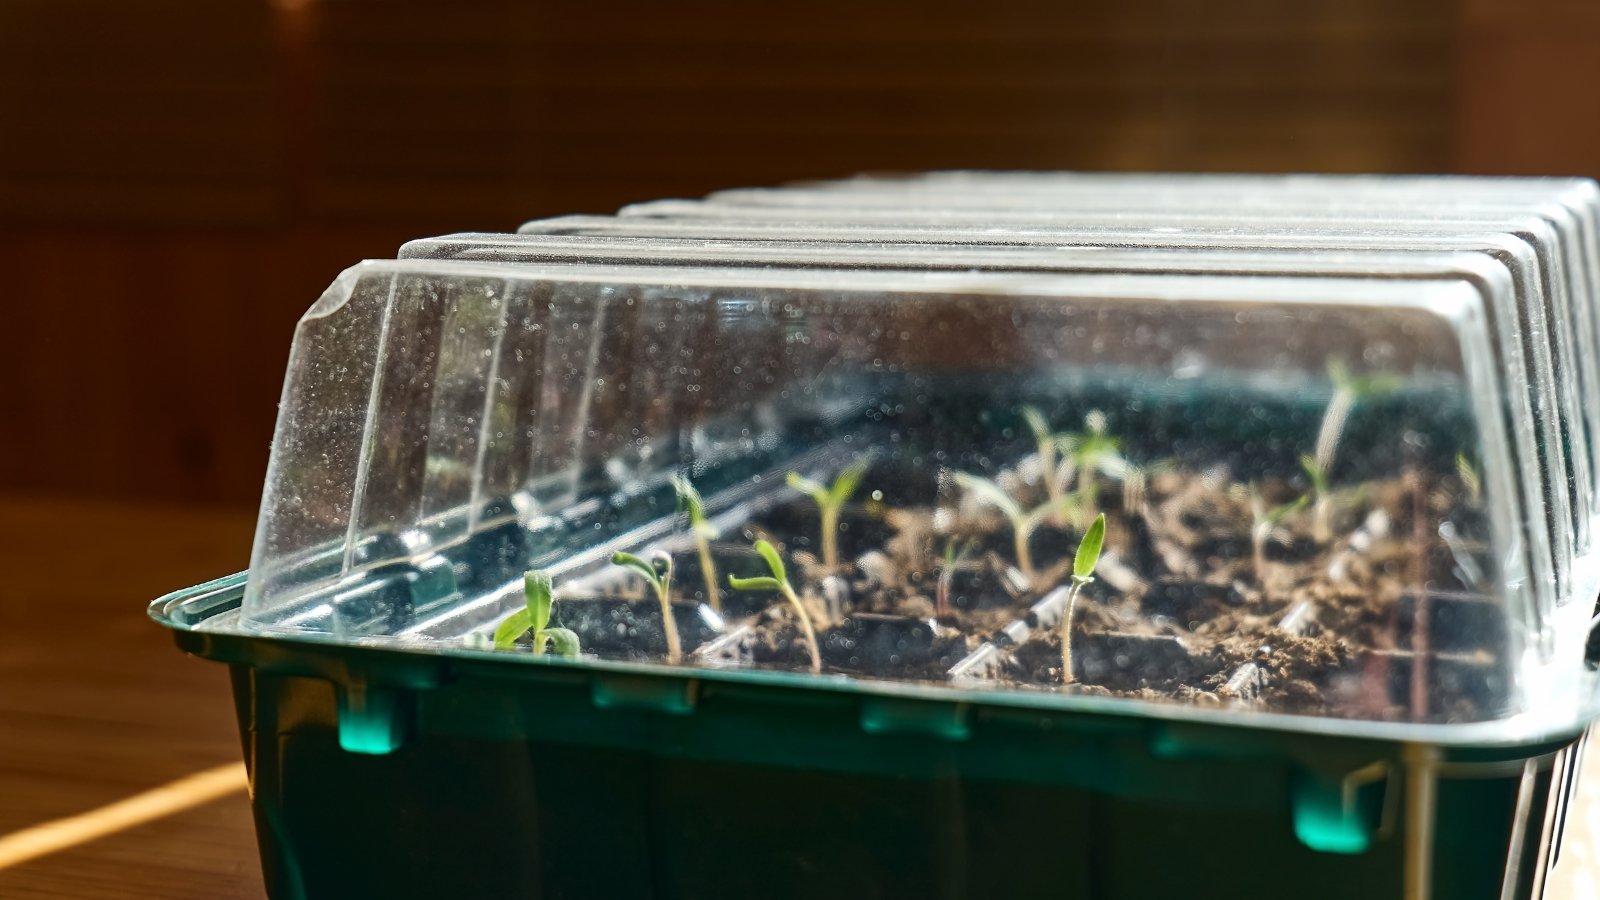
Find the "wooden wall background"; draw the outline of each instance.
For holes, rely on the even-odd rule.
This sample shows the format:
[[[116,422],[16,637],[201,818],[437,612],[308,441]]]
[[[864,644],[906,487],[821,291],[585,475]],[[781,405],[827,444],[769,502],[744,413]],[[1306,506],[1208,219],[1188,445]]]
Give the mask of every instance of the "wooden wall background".
[[[391,253],[407,237],[465,229],[505,230],[534,215],[607,210],[632,200],[865,170],[945,167],[1600,173],[1600,5],[1588,0],[1237,0],[1224,4],[1179,0],[966,2],[822,0],[801,4],[611,2],[359,0],[0,0],[0,438],[0,491],[251,504],[257,501],[289,337],[296,318],[345,264]]]

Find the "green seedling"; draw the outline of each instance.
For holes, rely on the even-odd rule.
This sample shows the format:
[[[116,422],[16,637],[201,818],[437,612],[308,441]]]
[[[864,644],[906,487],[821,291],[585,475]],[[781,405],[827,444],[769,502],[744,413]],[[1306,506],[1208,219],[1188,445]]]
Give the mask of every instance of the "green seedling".
[[[1029,547],[1030,539],[1039,526],[1052,517],[1075,509],[1079,499],[1073,495],[1066,495],[1055,501],[1049,501],[1031,510],[1024,510],[1006,491],[993,481],[963,472],[956,472],[953,476],[957,484],[996,508],[1010,521],[1013,531],[1017,566],[1030,585],[1036,584],[1037,578]]]
[[[1326,471],[1319,463],[1316,457],[1309,455],[1302,455],[1301,464],[1312,485],[1310,500],[1312,507],[1312,538],[1319,543],[1325,543],[1332,539],[1333,498],[1329,488]]]
[[[1081,503],[1079,511],[1081,521],[1096,513],[1099,486],[1096,475],[1121,481],[1132,499],[1143,491],[1144,471],[1129,462],[1122,454],[1121,440],[1106,434],[1107,424],[1105,414],[1097,410],[1085,416],[1085,431],[1075,434],[1061,435],[1056,440],[1063,459],[1056,476],[1057,485],[1063,486],[1076,476]]]
[[[671,557],[663,551],[656,551],[648,561],[632,554],[622,552],[614,553],[612,563],[633,570],[648,581],[653,589],[659,602],[668,649],[667,654],[668,662],[677,663],[681,658],[681,645],[670,603],[670,591],[673,574],[673,565]]]
[[[1093,575],[1103,548],[1106,525],[1104,513],[1098,514],[1080,541],[1074,561],[1071,586],[1068,591],[1061,627],[1062,667],[1062,684],[1069,684],[1074,680],[1071,653],[1071,637],[1076,601],[1083,587],[1094,580]]]
[[[697,490],[686,477],[674,476],[673,485],[689,519],[690,529],[693,536],[707,592],[707,601],[714,611],[721,612],[719,585],[709,543],[718,536],[716,528],[710,524],[705,513],[703,499]]]
[[[525,606],[501,623],[494,631],[493,640],[496,649],[511,649],[522,635],[531,631],[534,655],[544,655],[547,645],[559,656],[574,658],[580,654],[580,643],[577,634],[565,628],[549,628],[553,597],[551,576],[543,570],[527,571],[524,580]]]
[[[1390,375],[1351,376],[1342,359],[1335,357],[1328,360],[1327,369],[1334,386],[1333,394],[1323,416],[1315,446],[1315,459],[1317,466],[1325,476],[1331,471],[1338,445],[1348,418],[1358,402],[1393,392],[1400,387],[1399,378]]]
[[[1035,436],[1041,476],[1044,481],[1049,501],[1054,502],[1059,501],[1065,489],[1057,475],[1058,466],[1056,457],[1057,447],[1060,437],[1053,432],[1044,416],[1036,407],[1022,407],[1021,414]]]
[[[837,538],[840,512],[843,506],[855,492],[870,465],[870,456],[863,456],[858,458],[836,476],[831,486],[825,486],[796,472],[788,472],[787,482],[790,487],[810,496],[818,507],[820,515],[822,562],[828,570],[837,570],[839,566]]]
[[[1481,503],[1481,479],[1476,469],[1464,453],[1458,452],[1455,459],[1457,473],[1470,501],[1475,505]]]
[[[1267,509],[1255,485],[1251,484],[1248,489],[1248,495],[1253,521],[1251,532],[1253,551],[1253,567],[1259,581],[1265,570],[1265,548],[1268,541],[1283,521],[1306,506],[1307,498],[1302,496],[1291,502]]]
[[[946,543],[936,586],[936,616],[943,617],[950,614],[950,598],[954,573],[959,565],[971,550],[972,541],[962,542],[959,547],[953,538]]]
[[[784,565],[777,551],[771,543],[765,540],[757,540],[754,545],[755,551],[763,557],[772,573],[771,577],[761,576],[749,578],[729,577],[730,586],[735,590],[758,590],[779,592],[790,603],[800,622],[809,649],[812,673],[821,673],[821,661],[816,636],[810,617],[788,579]]]

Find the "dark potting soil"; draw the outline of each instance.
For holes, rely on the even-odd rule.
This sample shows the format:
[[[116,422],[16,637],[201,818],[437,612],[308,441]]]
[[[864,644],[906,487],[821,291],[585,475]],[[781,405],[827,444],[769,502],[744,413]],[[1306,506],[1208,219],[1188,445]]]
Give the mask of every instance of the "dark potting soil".
[[[1493,708],[1506,688],[1504,675],[1494,663],[1505,630],[1495,611],[1474,596],[1443,592],[1429,598],[1429,686],[1432,708],[1410,709],[1411,647],[1418,643],[1415,585],[1420,570],[1429,581],[1443,576],[1433,547],[1419,548],[1412,527],[1417,495],[1399,482],[1371,484],[1361,502],[1337,515],[1331,539],[1316,540],[1309,515],[1284,522],[1263,550],[1263,571],[1257,573],[1248,501],[1238,491],[1169,473],[1153,482],[1145,507],[1134,514],[1116,513],[1121,530],[1148,542],[1156,558],[1139,590],[1097,603],[1080,600],[1074,631],[1074,691],[1208,704],[1236,698],[1225,686],[1248,663],[1259,687],[1252,702],[1273,711],[1386,718],[1474,718]],[[1060,636],[1053,629],[1009,650],[1001,679],[1016,685],[1061,686]],[[1425,502],[1445,506],[1451,497],[1435,493]],[[1430,515],[1449,516],[1449,509],[1433,508]]]
[[[944,680],[949,669],[979,645],[979,639],[924,619],[857,612],[842,621],[816,630],[824,671],[870,677],[916,680]],[[810,666],[810,656],[803,634],[792,616],[773,613],[757,625],[750,655],[755,664],[802,670]]]
[[[1496,706],[1508,682],[1499,664],[1505,631],[1497,609],[1457,587],[1455,561],[1431,533],[1416,534],[1415,521],[1472,521],[1455,515],[1461,491],[1423,493],[1399,479],[1365,485],[1314,515],[1309,507],[1282,519],[1258,547],[1250,492],[1213,474],[1168,470],[1153,474],[1139,494],[1108,486],[1097,495],[1097,510],[1107,514],[1106,559],[1076,606],[1073,691],[1194,703],[1248,702],[1274,711],[1387,718],[1470,718]],[[801,497],[758,514],[737,537],[774,541],[817,627],[824,671],[870,677],[943,681],[951,667],[1014,620],[1029,622],[1031,638],[1008,649],[996,683],[1061,689],[1059,631],[1038,627],[1030,606],[1064,584],[1086,515],[1040,526],[1029,545],[1035,570],[1031,583],[1018,572],[1010,524],[990,507],[964,498],[936,516],[933,507],[860,502],[845,508],[839,536],[840,564],[831,570],[820,562],[819,516],[813,502]],[[811,657],[790,605],[774,592],[737,592],[723,586],[719,593],[728,619],[751,619],[745,655],[750,664],[805,671]],[[654,602],[612,603],[580,624],[587,652],[659,659],[665,649]],[[749,546],[728,540],[713,549],[719,580],[769,574]],[[676,554],[675,596],[701,601],[706,595],[698,553]],[[1441,696],[1421,711],[1411,707],[1412,648],[1429,651],[1426,685]],[[677,612],[685,653],[717,635],[685,601]],[[1254,487],[1268,510],[1294,500],[1295,486],[1272,481]],[[1010,489],[1023,508],[1043,502],[1043,490],[1009,479]],[[954,549],[961,549],[941,603],[940,573]],[[557,625],[569,614],[582,604],[558,602]],[[1419,579],[1431,586],[1420,598],[1429,616],[1417,617]]]
[[[562,598],[552,605],[551,626],[571,629],[578,634],[582,653],[609,659],[664,659],[668,648],[659,603],[655,600],[631,600],[611,598]],[[674,600],[672,609],[683,654],[687,656],[694,648],[719,636],[720,632],[711,626],[702,615],[699,604]]]
[[[1074,691],[1114,696],[1219,704],[1226,698],[1217,692],[1241,666],[1250,662],[1261,668],[1263,678],[1258,703],[1276,711],[1339,715],[1335,702],[1348,691],[1351,680],[1361,677],[1352,648],[1332,637],[1305,638],[1279,631],[1253,648],[1243,639],[1234,647],[1200,646],[1180,636],[1138,635],[1112,632],[1092,633],[1076,630],[1073,647]],[[1009,655],[1003,676],[1014,683],[1033,685],[1061,685],[1060,635],[1049,633],[1014,647]]]

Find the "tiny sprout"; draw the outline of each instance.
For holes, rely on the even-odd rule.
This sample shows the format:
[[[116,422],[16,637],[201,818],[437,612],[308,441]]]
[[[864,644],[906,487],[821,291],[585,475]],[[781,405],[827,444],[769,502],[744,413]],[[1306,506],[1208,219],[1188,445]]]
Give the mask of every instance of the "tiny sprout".
[[[1465,454],[1458,452],[1455,459],[1458,476],[1471,502],[1476,505],[1481,502],[1481,479],[1477,471]]]
[[[776,549],[767,540],[757,540],[754,545],[756,552],[763,557],[772,573],[771,577],[760,576],[749,578],[729,577],[730,586],[735,590],[759,590],[776,591],[782,594],[791,605],[798,617],[807,641],[813,673],[821,673],[821,661],[815,632],[809,615],[789,582],[784,565]]]
[[[1139,496],[1143,490],[1144,472],[1121,455],[1121,440],[1107,435],[1107,419],[1103,412],[1094,409],[1085,416],[1085,432],[1058,436],[1057,445],[1064,457],[1057,476],[1058,484],[1063,484],[1077,474],[1079,495],[1083,498],[1081,513],[1085,518],[1095,513],[1098,494],[1096,474],[1123,482],[1130,496]]]
[[[963,472],[955,472],[954,477],[957,484],[970,491],[1000,511],[1012,524],[1017,567],[1031,585],[1038,579],[1028,544],[1035,530],[1050,517],[1074,508],[1078,502],[1077,496],[1067,495],[1056,501],[1048,501],[1033,510],[1024,511],[1006,491],[993,481]]]
[[[855,492],[872,462],[869,454],[859,457],[836,476],[831,486],[826,486],[792,471],[788,473],[787,482],[790,487],[810,496],[819,508],[820,520],[822,559],[823,565],[832,571],[839,567],[837,536],[840,512],[843,506]]]
[[[531,631],[534,655],[544,655],[548,643],[558,655],[570,658],[578,656],[581,649],[577,634],[565,628],[548,628],[553,601],[552,580],[547,571],[533,570],[525,573],[524,581],[525,607],[506,619],[494,631],[493,642],[496,649],[511,649],[522,635]]]
[[[707,600],[712,609],[721,612],[719,585],[709,542],[717,537],[717,530],[707,519],[702,498],[698,491],[688,479],[682,476],[674,476],[673,484],[688,517],[702,571],[702,575],[707,591]]]
[[[1302,466],[1312,484],[1312,538],[1320,543],[1325,543],[1332,538],[1333,499],[1329,489],[1326,471],[1319,463],[1316,457],[1304,454],[1301,459]]]
[[[1338,444],[1349,415],[1360,400],[1380,396],[1397,390],[1400,384],[1399,379],[1391,375],[1351,376],[1344,361],[1334,356],[1327,361],[1327,369],[1334,386],[1333,394],[1324,412],[1315,446],[1315,459],[1317,466],[1325,476],[1331,470]]]
[[[1036,407],[1029,406],[1021,408],[1021,414],[1035,437],[1041,474],[1045,484],[1048,498],[1052,504],[1060,501],[1064,488],[1057,476],[1056,450],[1059,437],[1052,432],[1044,415]]]
[[[950,598],[954,573],[957,567],[972,549],[972,541],[962,542],[959,547],[953,538],[946,543],[937,581],[935,610],[937,616],[942,617],[950,614]]]
[[[1281,523],[1289,516],[1303,508],[1307,503],[1307,498],[1302,496],[1291,502],[1273,508],[1267,509],[1255,485],[1253,484],[1247,489],[1253,520],[1251,532],[1253,551],[1253,564],[1257,579],[1261,579],[1265,570],[1265,545]]]
[[[1106,525],[1105,515],[1099,513],[1080,541],[1074,561],[1072,580],[1067,597],[1061,625],[1062,667],[1062,684],[1069,684],[1074,680],[1071,655],[1071,632],[1077,598],[1083,587],[1094,580],[1093,575],[1103,548]]]
[[[660,605],[664,631],[668,647],[667,660],[675,664],[681,660],[681,646],[675,620],[672,613],[669,596],[673,574],[673,565],[670,555],[657,550],[648,561],[632,554],[622,552],[614,553],[612,563],[633,570],[647,580],[655,592]]]

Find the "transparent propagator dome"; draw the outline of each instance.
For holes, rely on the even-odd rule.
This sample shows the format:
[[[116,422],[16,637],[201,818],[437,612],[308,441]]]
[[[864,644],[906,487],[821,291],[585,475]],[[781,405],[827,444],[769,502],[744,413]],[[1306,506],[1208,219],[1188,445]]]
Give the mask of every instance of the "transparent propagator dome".
[[[570,631],[582,665],[681,666],[897,684],[898,689],[1069,698],[1084,695],[1361,720],[1470,723],[1572,705],[1578,671],[1559,657],[1541,579],[1528,573],[1530,534],[1512,411],[1528,388],[1504,365],[1486,281],[1469,278],[932,273],[393,261],[349,269],[300,322],[292,352],[241,620],[245,629],[537,661],[531,633],[492,651],[489,633],[528,605],[524,572],[537,569],[554,584],[547,628]],[[1101,514],[1105,543],[1087,583],[1073,580],[1076,551]],[[618,551],[639,556],[640,569],[613,563]]]
[[[1495,232],[1341,229],[1308,222],[1255,231],[1232,225],[1190,229],[1178,236],[1161,229],[1080,229],[1019,236],[1009,231],[815,228],[794,232],[791,240],[765,240],[749,233],[738,240],[711,240],[721,232],[700,222],[645,222],[640,231],[656,237],[629,237],[637,218],[612,218],[576,225],[567,218],[529,223],[520,235],[464,234],[416,240],[402,248],[402,256],[518,262],[582,259],[616,264],[693,265],[715,260],[718,265],[1025,271],[1132,272],[1172,271],[1193,274],[1297,274],[1364,278],[1453,273],[1476,278],[1487,265],[1500,280],[1510,273],[1512,288],[1487,291],[1499,300],[1487,314],[1495,324],[1502,365],[1521,373],[1528,397],[1521,416],[1532,415],[1532,423],[1511,426],[1532,440],[1523,471],[1534,499],[1524,501],[1532,530],[1544,530],[1553,553],[1558,597],[1594,596],[1595,567],[1592,563],[1593,454],[1583,413],[1600,407],[1583,388],[1593,382],[1594,356],[1572,357],[1576,339],[1568,340],[1575,323],[1566,292],[1547,287],[1564,285],[1547,252],[1536,252],[1541,231],[1525,236]],[[1576,556],[1583,560],[1575,577],[1568,563]],[[541,225],[559,233],[539,234]],[[1532,571],[1549,571],[1546,561]]]

